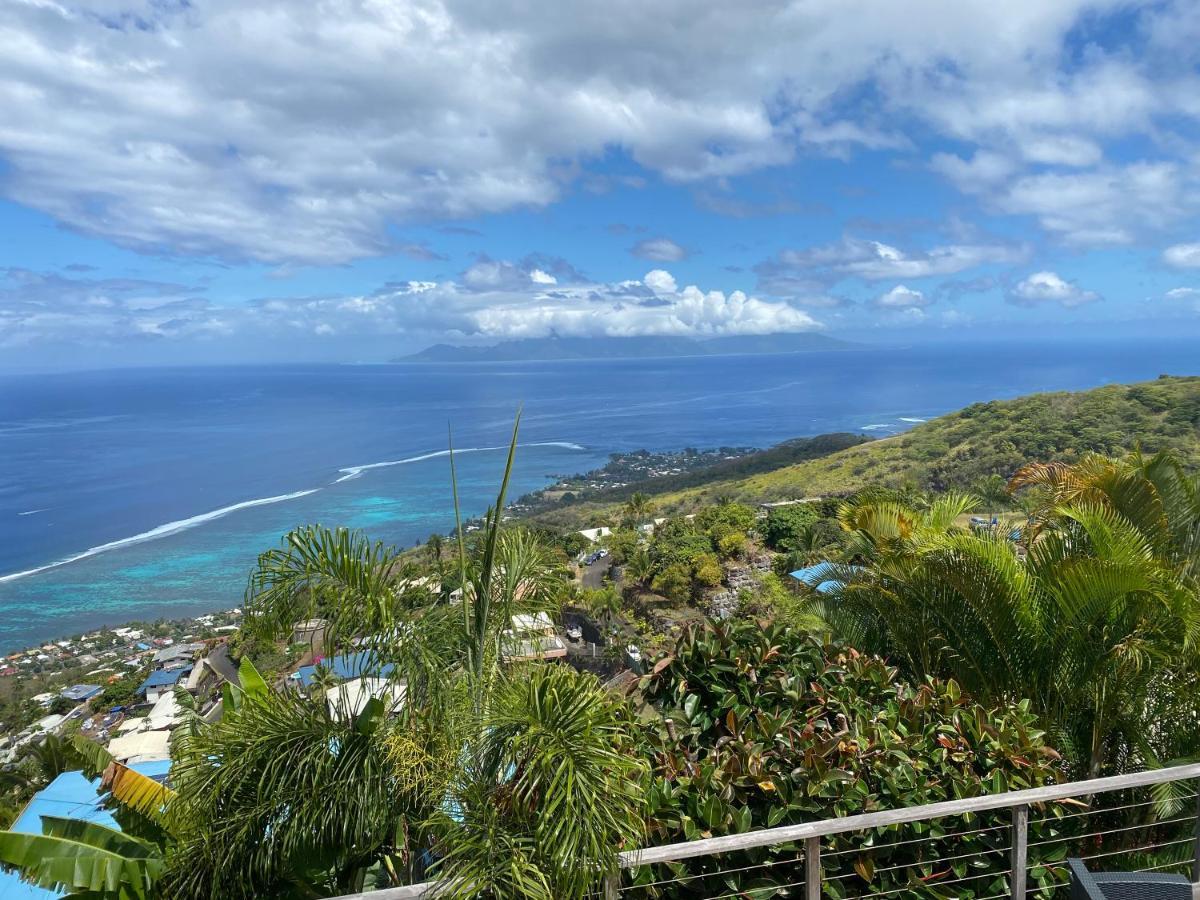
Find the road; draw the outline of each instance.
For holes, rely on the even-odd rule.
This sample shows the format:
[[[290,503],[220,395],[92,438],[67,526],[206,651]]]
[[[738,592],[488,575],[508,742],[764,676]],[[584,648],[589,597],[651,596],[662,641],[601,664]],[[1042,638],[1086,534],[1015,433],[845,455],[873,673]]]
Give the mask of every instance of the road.
[[[591,589],[597,589],[603,586],[603,581],[605,577],[611,571],[611,562],[609,556],[597,561],[591,565],[582,567],[582,576],[581,580],[584,587]]]

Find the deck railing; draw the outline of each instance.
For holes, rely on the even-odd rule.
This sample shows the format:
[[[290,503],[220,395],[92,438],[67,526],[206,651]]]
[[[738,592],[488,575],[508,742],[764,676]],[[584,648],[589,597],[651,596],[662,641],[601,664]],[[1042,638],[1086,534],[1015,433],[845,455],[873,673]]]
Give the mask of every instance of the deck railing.
[[[1081,856],[1100,868],[1187,871],[1196,897],[1200,895],[1200,790],[1179,783],[1200,780],[1200,764],[1190,764],[1122,775],[828,819],[635,850],[620,854],[621,872],[605,881],[602,900],[624,897],[689,896],[717,900],[774,896],[781,887],[808,900],[830,897],[897,898],[919,892],[922,883],[936,888],[941,896],[963,894],[978,900],[1024,900],[1028,896],[1050,896],[1058,882],[1046,873],[1063,875],[1065,855]],[[965,854],[934,855],[864,873],[864,861],[902,845],[925,847],[985,835],[988,846]],[[897,826],[928,825],[940,827],[914,827],[920,834],[881,844],[866,841],[822,853],[831,838],[848,835],[894,836]],[[347,896],[338,900],[410,900],[432,893],[434,882]],[[868,886],[874,874],[911,869],[908,884],[891,890],[875,891]],[[1170,798],[1176,809],[1165,818],[1150,813],[1165,798],[1151,799],[1145,789],[1176,784]],[[1058,829],[1030,844],[1031,808],[1039,814],[1033,825],[1051,824]],[[675,864],[704,859],[703,871],[691,872]],[[751,862],[749,852],[770,849],[771,858]],[[735,889],[713,888],[714,883],[736,876]],[[754,890],[754,878],[766,879],[772,885]],[[980,890],[979,881],[1002,889]]]

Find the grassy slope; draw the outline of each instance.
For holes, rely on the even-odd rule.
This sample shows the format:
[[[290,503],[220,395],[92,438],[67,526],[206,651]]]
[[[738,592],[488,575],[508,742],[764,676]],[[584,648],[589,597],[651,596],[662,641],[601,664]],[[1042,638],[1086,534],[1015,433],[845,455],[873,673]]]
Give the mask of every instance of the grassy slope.
[[[1139,444],[1148,452],[1167,447],[1177,450],[1192,467],[1200,467],[1200,377],[1164,377],[1155,381],[1132,385],[1114,385],[1083,392],[1038,394],[1007,401],[980,403],[920,425],[905,434],[852,447],[826,456],[745,477],[717,478],[704,486],[666,492],[656,491],[653,481],[641,486],[663,511],[702,505],[722,495],[753,502],[810,496],[844,494],[868,485],[899,485],[910,481],[929,488],[967,487],[984,475],[996,473],[1006,477],[1026,461],[1071,460],[1089,450],[1115,454]],[[560,523],[604,517],[612,505],[590,503],[566,508],[553,517]]]

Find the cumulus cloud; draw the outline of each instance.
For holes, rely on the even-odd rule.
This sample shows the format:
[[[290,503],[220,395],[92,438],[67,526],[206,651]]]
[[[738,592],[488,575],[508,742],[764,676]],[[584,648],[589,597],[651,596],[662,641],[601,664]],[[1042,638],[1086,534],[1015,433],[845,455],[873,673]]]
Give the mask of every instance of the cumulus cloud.
[[[759,0],[741,4],[676,4],[655,11],[652,24],[643,5],[593,2],[532,6],[514,1],[412,0],[394,3],[344,0],[332,6],[272,0],[211,0],[202,4],[131,0],[47,2],[0,4],[0,141],[6,197],[49,214],[69,227],[140,249],[284,262],[333,263],[405,249],[388,232],[393,223],[461,218],[553,203],[571,181],[613,181],[593,164],[614,150],[668,181],[709,184],[791,160],[799,153],[845,154],[861,147],[899,154],[913,153],[912,133],[946,137],[969,147],[969,156],[934,163],[1001,211],[1031,214],[1052,231],[1079,243],[1125,241],[1134,230],[1176,221],[1197,207],[1189,128],[1200,115],[1197,67],[1189,62],[1182,0],[1131,11],[1110,0],[1088,0],[887,4],[820,0],[802,6]],[[1106,164],[1105,146],[1145,132],[1168,135],[1138,167]],[[1074,43],[1082,20],[1099,36],[1109,13],[1122,16],[1111,47],[1096,37],[1082,53]]]
[[[663,335],[705,337],[811,331],[822,326],[810,314],[781,301],[760,299],[741,292],[704,291],[693,285],[680,287],[670,272],[656,268],[637,280],[564,284],[542,269],[489,260],[475,264],[459,281],[414,281],[390,283],[369,294],[262,298],[230,308],[197,296],[188,286],[145,281],[76,278],[8,269],[0,283],[0,348],[78,341],[121,346],[132,339],[167,341],[199,340],[219,336],[224,340],[301,337],[326,339],[351,354],[355,339],[391,337],[408,341],[459,340],[478,341],[559,335],[576,337]]]
[[[1163,253],[1163,260],[1169,265],[1176,268],[1200,268],[1200,242],[1196,243],[1183,243],[1170,246]]]
[[[931,300],[918,290],[910,289],[903,285],[898,285],[875,299],[875,306],[886,309],[898,309],[915,310],[930,304]]]
[[[1033,306],[1049,303],[1057,303],[1068,308],[1079,306],[1099,299],[1099,295],[1092,291],[1082,289],[1077,283],[1065,280],[1050,270],[1035,273],[1020,281],[1007,292],[1007,299],[1012,303],[1025,306]]]
[[[688,250],[671,239],[663,237],[640,240],[632,246],[630,251],[633,255],[643,259],[660,262],[677,262],[686,259],[690,254]]]

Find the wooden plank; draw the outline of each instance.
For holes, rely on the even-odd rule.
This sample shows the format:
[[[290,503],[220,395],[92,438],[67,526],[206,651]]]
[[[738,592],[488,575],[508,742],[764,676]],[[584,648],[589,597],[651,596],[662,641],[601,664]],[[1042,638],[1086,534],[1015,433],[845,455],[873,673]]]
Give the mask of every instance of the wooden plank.
[[[1010,895],[1013,900],[1025,900],[1027,877],[1028,826],[1029,806],[1022,805],[1012,808],[1012,841],[1010,861]]]
[[[1079,796],[1153,785],[1166,782],[1200,777],[1200,763],[1179,766],[1071,783],[1058,784],[1037,788],[825,820],[625,852],[621,854],[622,864],[628,866],[652,864],[761,847],[802,842],[807,839],[944,817],[1050,802]]]
[[[805,847],[806,880],[805,885],[805,900],[820,900],[821,896],[822,875],[821,862],[821,838],[816,837],[806,840]]]

